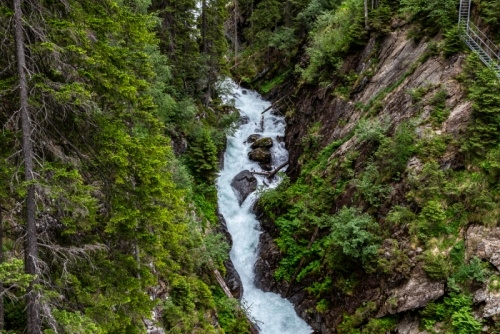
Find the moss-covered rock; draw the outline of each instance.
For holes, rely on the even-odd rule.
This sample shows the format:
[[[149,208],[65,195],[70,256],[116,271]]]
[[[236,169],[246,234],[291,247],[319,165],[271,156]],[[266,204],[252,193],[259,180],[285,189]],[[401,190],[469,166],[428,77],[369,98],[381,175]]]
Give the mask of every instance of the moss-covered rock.
[[[272,138],[268,137],[263,137],[265,138],[260,138],[254,141],[252,145],[251,146],[252,149],[257,149],[255,148],[263,147],[268,148],[273,146],[273,142]]]
[[[271,153],[268,148],[264,147],[257,147],[257,148],[248,153],[248,155],[249,159],[257,162],[264,163],[270,163],[272,159]]]

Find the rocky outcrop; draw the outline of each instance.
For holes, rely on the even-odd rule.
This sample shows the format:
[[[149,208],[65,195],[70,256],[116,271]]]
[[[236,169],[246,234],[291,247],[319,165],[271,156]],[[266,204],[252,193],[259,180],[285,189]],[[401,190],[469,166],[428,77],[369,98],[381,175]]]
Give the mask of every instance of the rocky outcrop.
[[[424,307],[430,302],[444,295],[444,288],[445,286],[443,282],[437,282],[430,280],[421,267],[417,265],[411,272],[409,280],[403,285],[392,290],[388,298],[376,317],[381,317],[386,315],[399,313]]]
[[[243,294],[243,286],[239,275],[235,268],[233,263],[229,257],[224,263],[226,269],[226,273],[224,277],[224,280],[232,295],[236,298],[240,299]],[[231,235],[228,230],[226,222],[222,214],[218,213],[219,225],[217,231],[225,236],[226,240],[231,247],[232,245],[232,239]]]
[[[241,298],[243,294],[243,288],[240,276],[239,275],[234,266],[233,262],[229,259],[228,260],[224,262],[225,267],[226,269],[226,273],[224,277],[224,280],[234,298],[241,299]]]
[[[419,329],[420,325],[419,323],[419,319],[408,315],[403,318],[397,326],[395,330],[396,334],[428,334],[428,332],[426,331],[422,331]]]
[[[365,70],[375,74],[366,80],[362,88],[352,92],[350,99],[334,97],[333,91],[337,83],[333,82],[326,89],[310,90],[304,89],[297,93],[292,85],[283,87],[280,95],[296,95],[294,113],[287,112],[287,128],[285,140],[288,149],[291,166],[299,166],[298,161],[304,149],[301,139],[307,136],[311,125],[317,123],[322,124],[317,136],[320,147],[349,136],[365,112],[362,106],[369,105],[376,96],[384,96],[379,102],[380,108],[377,114],[380,121],[390,121],[390,129],[417,116],[421,119],[429,116],[429,110],[422,111],[419,104],[412,99],[410,91],[420,88],[430,89],[428,93],[422,100],[431,99],[438,89],[445,89],[448,94],[446,105],[451,114],[443,124],[441,131],[448,133],[454,137],[464,132],[472,111],[470,103],[463,101],[464,91],[460,83],[455,79],[461,72],[464,56],[460,55],[445,59],[439,56],[429,57],[425,62],[420,63],[430,44],[437,43],[436,39],[416,44],[408,35],[408,29],[399,29],[387,35],[380,45],[375,38],[370,40],[361,54],[351,55],[345,59],[342,71],[346,73],[352,71],[360,74],[359,82],[363,81]],[[352,137],[333,154],[337,157],[345,153],[356,144],[356,138]],[[300,172],[300,168],[290,168],[289,175],[293,180]],[[412,65],[416,68],[413,72],[407,72]],[[395,87],[392,91],[386,92],[388,87]],[[376,57],[378,62],[374,63]]]
[[[500,227],[488,227],[477,225],[471,225],[466,232],[466,254],[469,260],[475,256],[481,259],[489,262],[500,271]],[[479,304],[485,304],[479,311],[480,315],[484,318],[488,318],[500,315],[500,282],[497,276],[493,276],[486,282],[483,287],[477,290],[474,294],[474,303]]]
[[[270,163],[272,160],[272,155],[269,149],[265,147],[259,147],[255,149],[254,149],[248,153],[248,156],[251,160],[262,163]]]
[[[466,246],[468,259],[474,256],[480,257],[478,258],[488,261],[498,269],[496,270],[500,270],[500,227],[495,227],[489,228],[484,226],[474,225],[467,230],[466,239]]]
[[[257,186],[257,181],[253,174],[249,170],[244,170],[236,175],[232,181],[231,185],[237,196],[240,205],[247,198],[249,194],[256,190]]]
[[[485,304],[480,313],[483,318],[489,318],[494,316],[498,316],[500,313],[500,291],[491,291],[488,285],[485,286],[487,287],[477,290],[474,295],[474,303],[483,303]],[[497,280],[496,285],[498,286],[499,282]]]

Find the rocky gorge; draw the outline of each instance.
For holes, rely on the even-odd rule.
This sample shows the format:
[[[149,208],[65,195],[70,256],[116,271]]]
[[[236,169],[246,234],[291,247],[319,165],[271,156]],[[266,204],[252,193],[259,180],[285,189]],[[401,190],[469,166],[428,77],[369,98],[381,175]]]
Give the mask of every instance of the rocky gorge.
[[[338,187],[343,178],[342,187],[325,209],[332,214],[347,206],[356,206],[372,215],[384,231],[380,239],[375,267],[368,270],[360,265],[349,275],[335,273],[323,266],[298,278],[298,271],[314,259],[307,251],[330,232],[321,226],[302,233],[307,248],[295,274],[288,279],[277,278],[280,266],[288,259],[280,237],[282,231],[275,221],[287,210],[276,208],[271,214],[262,201],[255,207],[263,232],[260,238],[259,258],[256,264],[256,284],[265,291],[276,291],[293,302],[299,314],[319,333],[351,333],[355,329],[372,324],[372,319],[392,319],[391,332],[405,334],[439,332],[448,325],[444,317],[430,326],[423,328],[421,311],[439,303],[444,303],[456,293],[449,280],[452,272],[449,256],[460,246],[465,252],[464,263],[470,263],[471,259],[482,259],[481,266],[488,269],[488,274],[480,280],[468,279],[465,290],[473,296],[473,316],[484,324],[483,332],[492,332],[499,313],[500,296],[490,282],[497,282],[500,238],[496,229],[481,226],[481,219],[473,218],[458,228],[453,236],[416,237],[410,221],[420,219],[428,203],[414,193],[422,190],[413,182],[425,182],[429,175],[423,176],[431,163],[441,175],[474,169],[459,143],[465,137],[471,122],[473,110],[463,78],[466,54],[460,53],[445,58],[438,49],[443,42],[441,35],[415,42],[409,35],[412,26],[396,21],[391,32],[382,37],[373,36],[361,50],[346,57],[339,72],[356,74],[347,95],[338,89],[346,84],[338,77],[322,88],[297,85],[296,77],[290,76],[267,94],[277,110],[286,116],[287,125],[285,138],[290,164],[287,174],[292,182],[308,180],[302,173],[309,163],[335,142],[337,147],[330,150],[321,169],[314,169],[315,176],[323,179],[333,188]],[[392,158],[380,154],[381,139],[370,138],[370,129],[362,126],[367,121],[373,126],[381,126],[384,136],[395,137],[401,127],[411,124],[412,140],[423,144],[410,153],[399,173],[385,180],[387,187],[369,197],[359,179],[367,176],[366,169],[374,161],[383,167],[383,160]],[[394,225],[388,222],[397,207],[406,207],[413,212],[411,220]],[[324,281],[325,274],[329,276],[329,287],[320,293],[311,293],[316,283]],[[459,193],[454,200],[440,198],[443,209],[464,201]],[[445,116],[436,123],[437,95]],[[267,161],[259,151],[249,155],[262,162]],[[321,299],[329,306],[325,309],[317,306]],[[348,164],[349,175],[342,174]],[[449,246],[443,247],[438,244],[443,242]]]

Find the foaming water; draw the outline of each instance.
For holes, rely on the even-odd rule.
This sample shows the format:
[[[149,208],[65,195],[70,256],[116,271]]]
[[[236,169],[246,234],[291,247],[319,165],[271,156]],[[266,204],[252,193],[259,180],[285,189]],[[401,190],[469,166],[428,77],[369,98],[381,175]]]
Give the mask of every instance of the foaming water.
[[[234,134],[228,137],[226,150],[224,158],[224,166],[220,173],[217,181],[219,209],[226,221],[229,232],[233,240],[233,245],[230,255],[232,261],[241,278],[244,290],[242,299],[252,317],[257,323],[261,334],[311,334],[312,330],[303,319],[297,315],[291,303],[277,294],[263,291],[255,287],[254,280],[254,265],[257,259],[257,250],[260,232],[258,228],[259,224],[251,210],[251,206],[257,198],[256,192],[252,193],[240,206],[236,196],[230,184],[233,178],[242,170],[261,170],[258,164],[248,159],[248,154],[251,145],[244,142],[252,134],[257,133],[265,137],[272,137],[275,145],[271,148],[273,169],[288,160],[288,153],[277,137],[284,135],[285,123],[283,116],[274,115],[268,111],[262,115],[262,111],[269,107],[270,103],[263,100],[257,93],[240,88],[235,83],[230,83],[231,91],[229,98],[235,99],[235,105],[239,110],[242,117],[247,119],[247,123],[240,126]],[[271,182],[263,177],[256,175],[260,187],[276,187],[280,181],[278,177]]]

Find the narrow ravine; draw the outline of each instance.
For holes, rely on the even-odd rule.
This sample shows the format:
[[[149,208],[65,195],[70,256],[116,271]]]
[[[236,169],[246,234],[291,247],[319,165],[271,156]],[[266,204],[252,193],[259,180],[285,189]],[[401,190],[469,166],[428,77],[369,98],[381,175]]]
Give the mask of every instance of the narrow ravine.
[[[250,135],[257,133],[265,137],[271,137],[275,143],[271,149],[273,169],[288,160],[288,153],[277,137],[284,136],[285,126],[284,117],[275,115],[271,112],[261,113],[271,104],[262,99],[257,93],[240,88],[236,84],[230,83],[231,90],[229,97],[235,99],[235,105],[239,110],[242,118],[246,119],[233,135],[228,137],[223,167],[217,181],[219,209],[226,221],[229,232],[233,240],[233,245],[230,255],[236,269],[240,275],[244,291],[242,299],[244,306],[248,308],[251,318],[256,322],[261,334],[310,334],[312,330],[303,319],[297,315],[291,303],[277,294],[263,291],[255,287],[254,280],[254,267],[257,257],[257,249],[260,235],[259,224],[251,210],[252,205],[257,198],[257,192],[251,193],[240,206],[235,193],[230,184],[234,177],[243,170],[257,171],[261,170],[258,163],[251,161],[248,157],[251,145],[245,142]],[[280,181],[277,176],[271,183],[262,176],[256,176],[260,187],[276,187]]]

